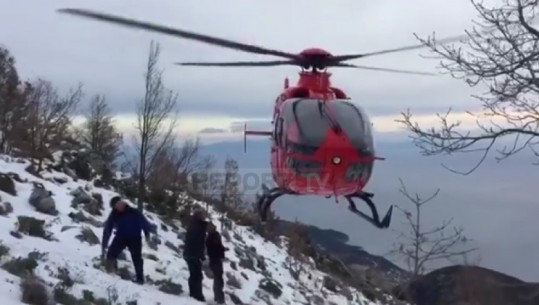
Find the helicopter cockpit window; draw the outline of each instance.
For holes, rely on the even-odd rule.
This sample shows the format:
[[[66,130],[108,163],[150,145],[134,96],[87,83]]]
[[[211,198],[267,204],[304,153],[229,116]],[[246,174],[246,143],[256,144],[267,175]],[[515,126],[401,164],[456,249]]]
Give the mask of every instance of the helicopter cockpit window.
[[[340,101],[342,102],[331,103],[330,106],[332,109],[336,119],[342,129],[347,135],[352,143],[363,156],[368,155],[372,155],[374,152],[371,125],[369,118],[362,108],[346,101]]]
[[[318,100],[308,99],[299,99],[286,105],[284,112],[284,117],[288,124],[295,123],[298,128],[300,143],[294,143],[286,147],[291,151],[300,153],[313,154],[323,144],[332,125],[329,116],[333,115],[337,123],[347,135],[360,154],[364,156],[372,155],[374,152],[370,122],[366,113],[359,107],[347,101],[332,102],[330,105],[322,105]]]
[[[288,142],[288,151],[300,153],[309,154],[313,154],[323,143],[331,126],[329,121],[321,112],[317,101],[309,99],[299,99],[286,105],[284,115],[287,125],[292,124],[296,124],[298,130],[300,142],[298,143],[292,143]]]

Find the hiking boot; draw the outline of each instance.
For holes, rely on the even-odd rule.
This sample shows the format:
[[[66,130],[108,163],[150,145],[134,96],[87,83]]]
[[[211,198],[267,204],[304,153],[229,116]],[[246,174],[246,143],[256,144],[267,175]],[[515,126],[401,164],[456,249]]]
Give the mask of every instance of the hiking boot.
[[[142,285],[144,285],[144,279],[141,279],[133,278],[132,281],[137,284]]]
[[[116,273],[117,269],[117,265],[116,260],[107,260],[109,259],[105,260],[105,268],[106,272],[111,273]]]

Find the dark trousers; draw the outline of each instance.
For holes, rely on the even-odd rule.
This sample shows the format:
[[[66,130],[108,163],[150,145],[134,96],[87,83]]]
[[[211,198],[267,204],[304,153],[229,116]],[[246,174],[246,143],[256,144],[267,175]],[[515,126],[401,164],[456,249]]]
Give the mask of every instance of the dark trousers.
[[[142,239],[140,236],[136,237],[126,238],[115,236],[107,252],[107,261],[116,260],[122,251],[127,247],[129,251],[133,262],[136,275],[137,282],[142,283],[144,282],[143,264],[142,253]]]
[[[185,258],[189,271],[188,285],[189,287],[189,295],[195,299],[204,302],[205,298],[203,294],[203,289],[202,283],[203,279],[202,266],[202,261],[197,258]]]
[[[214,279],[213,280],[213,289],[215,301],[220,304],[224,303],[225,299],[224,293],[223,288],[224,290],[223,269],[223,264],[222,260],[218,259],[213,259],[215,260],[210,260],[209,266],[212,271]]]

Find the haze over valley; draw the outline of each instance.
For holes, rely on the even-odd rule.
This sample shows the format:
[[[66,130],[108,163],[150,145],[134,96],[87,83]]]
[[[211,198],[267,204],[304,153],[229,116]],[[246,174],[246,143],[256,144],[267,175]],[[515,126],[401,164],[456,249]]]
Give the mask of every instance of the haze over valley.
[[[464,227],[467,237],[471,238],[479,249],[480,264],[529,281],[539,281],[539,261],[534,259],[539,252],[539,243],[534,233],[538,228],[539,205],[537,201],[537,181],[539,174],[531,164],[535,161],[531,153],[524,152],[499,163],[491,156],[475,171],[469,175],[460,175],[443,168],[441,164],[463,172],[472,168],[481,157],[481,153],[458,154],[447,156],[421,156],[418,149],[403,134],[401,141],[379,141],[376,146],[378,154],[387,160],[377,162],[368,190],[375,193],[375,201],[379,206],[380,213],[385,213],[391,203],[407,208],[413,207],[399,192],[399,178],[403,179],[408,190],[427,197],[440,188],[440,192],[436,199],[427,205],[423,213],[425,225],[434,228],[444,220],[454,218],[455,225]],[[333,229],[348,234],[351,244],[357,245],[374,254],[385,255],[399,236],[395,231],[408,230],[403,216],[395,209],[390,230],[378,230],[348,211],[346,202],[342,197],[336,205],[335,200],[310,196],[304,197],[282,196],[272,206],[281,218],[292,221],[297,220],[326,229]],[[267,177],[269,172],[269,144],[264,140],[247,140],[247,153],[243,152],[243,141],[234,141],[211,144],[203,148],[205,152],[216,156],[223,161],[228,156],[237,158],[243,171],[245,184],[249,189],[249,195],[253,195],[257,179],[252,176]],[[477,261],[477,255],[473,255],[472,261]],[[357,205],[368,210],[366,206]]]

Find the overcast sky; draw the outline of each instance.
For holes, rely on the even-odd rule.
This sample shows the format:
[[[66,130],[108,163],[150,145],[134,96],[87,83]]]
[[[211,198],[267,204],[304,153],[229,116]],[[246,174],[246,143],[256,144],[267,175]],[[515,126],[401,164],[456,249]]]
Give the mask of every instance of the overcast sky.
[[[163,0],[158,3],[139,0],[50,1],[34,0],[0,1],[0,43],[9,48],[16,57],[19,70],[23,77],[42,77],[50,79],[63,88],[83,81],[89,94],[104,93],[108,95],[114,112],[121,115],[124,127],[130,127],[136,101],[142,96],[144,66],[150,41],[154,39],[162,45],[161,65],[166,69],[165,79],[168,86],[179,93],[182,111],[182,131],[192,132],[206,128],[227,128],[231,122],[256,118],[267,119],[271,114],[272,104],[282,88],[284,76],[289,76],[293,82],[297,79],[297,68],[195,68],[173,66],[174,61],[197,61],[246,60],[267,59],[261,56],[238,52],[152,33],[133,30],[55,13],[56,9],[68,7],[87,8],[163,24],[245,42],[293,52],[297,52],[309,47],[322,47],[336,54],[368,52],[418,43],[412,33],[427,36],[435,30],[437,37],[458,35],[471,26],[476,14],[469,1],[418,0],[400,1],[370,1],[342,0],[333,2],[308,0],[287,1],[283,0],[265,1],[230,0],[223,4],[205,0]],[[448,76],[430,77],[341,69],[334,69],[333,82],[347,92],[372,115],[377,131],[394,131],[396,127],[393,121],[400,111],[410,107],[418,113],[430,113],[450,107],[474,109],[476,105],[469,97],[471,89],[461,82]],[[437,60],[422,59],[418,54],[429,55],[428,51],[411,51],[398,54],[386,55],[354,61],[358,64],[436,72]]]

